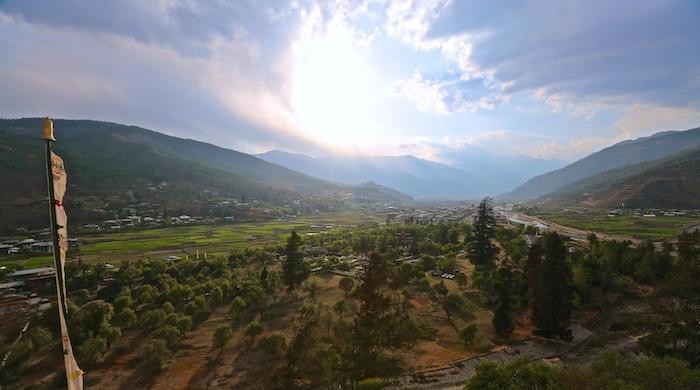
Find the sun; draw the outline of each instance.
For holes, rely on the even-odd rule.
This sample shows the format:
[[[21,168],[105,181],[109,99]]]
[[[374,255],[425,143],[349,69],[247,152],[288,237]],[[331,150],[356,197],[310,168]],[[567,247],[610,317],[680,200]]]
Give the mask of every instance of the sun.
[[[374,81],[371,67],[367,57],[367,48],[358,46],[351,32],[341,28],[330,29],[324,36],[311,40],[301,52],[297,59],[294,72],[291,102],[293,114],[298,128],[310,136],[324,143],[334,146],[360,145],[370,143],[381,129],[380,101],[381,87]]]

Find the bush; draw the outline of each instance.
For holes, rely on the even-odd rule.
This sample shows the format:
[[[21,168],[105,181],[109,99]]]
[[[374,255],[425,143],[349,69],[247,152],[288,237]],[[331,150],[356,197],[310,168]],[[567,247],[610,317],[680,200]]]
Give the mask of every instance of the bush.
[[[176,325],[175,325],[182,336],[192,328],[192,321],[191,317],[187,316],[180,316],[177,320]]]
[[[143,330],[151,330],[156,328],[163,324],[165,317],[165,312],[160,309],[154,309],[152,310],[148,310],[143,313],[139,319],[139,324]]]
[[[107,340],[101,337],[91,337],[80,345],[77,349],[77,354],[83,364],[90,366],[93,366],[103,361],[104,356],[108,349],[107,344]]]
[[[167,347],[165,340],[159,339],[151,339],[146,345],[143,351],[143,361],[147,368],[153,371],[160,371],[166,367],[169,358],[172,352]]]
[[[35,349],[37,350],[46,345],[50,343],[54,339],[49,331],[42,327],[34,327],[28,332],[28,336],[32,343]]]
[[[285,338],[281,335],[277,334],[272,334],[261,339],[259,343],[259,348],[267,354],[271,356],[276,356],[281,351],[285,348],[286,342]]]
[[[216,328],[216,329],[213,335],[213,343],[215,348],[223,349],[226,344],[230,338],[232,334],[232,329],[228,326],[220,326]]]
[[[475,324],[471,324],[463,328],[459,333],[460,337],[466,346],[471,346],[473,343],[476,334],[478,330],[478,328]]]
[[[170,325],[165,325],[155,330],[152,334],[152,337],[162,339],[167,343],[165,344],[171,345],[179,339],[181,335],[180,331],[174,326]]]
[[[259,335],[262,331],[263,330],[262,326],[259,322],[255,321],[256,322],[252,322],[246,327],[245,331],[245,335],[249,337],[251,339],[250,340],[251,345],[254,341],[255,337]]]
[[[357,389],[360,390],[369,390],[380,389],[384,387],[384,383],[382,379],[380,378],[367,378],[357,383]]]

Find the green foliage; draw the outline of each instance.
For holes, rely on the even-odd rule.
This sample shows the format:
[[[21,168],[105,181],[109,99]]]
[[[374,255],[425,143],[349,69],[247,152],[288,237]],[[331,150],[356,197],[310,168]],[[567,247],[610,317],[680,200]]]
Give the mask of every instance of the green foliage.
[[[262,338],[258,344],[259,348],[268,355],[272,357],[276,357],[280,352],[284,350],[286,342],[285,338],[279,334],[272,334]]]
[[[283,279],[290,292],[295,290],[309,275],[309,271],[307,266],[304,262],[303,255],[300,250],[301,239],[295,230],[292,233],[288,239],[285,251],[286,258],[283,264]]]
[[[478,328],[476,324],[470,324],[462,329],[459,333],[460,338],[464,343],[467,348],[472,345],[474,341],[477,331],[478,333]]]
[[[192,328],[192,318],[186,315],[181,315],[183,316],[179,316],[177,320],[175,325],[181,335],[183,335],[187,332]]]
[[[469,247],[469,254],[471,262],[475,265],[484,266],[492,265],[495,259],[498,249],[491,241],[495,235],[496,220],[490,198],[485,198],[479,203],[478,213],[473,225],[473,234],[474,238]]]
[[[231,307],[229,311],[234,317],[234,318],[238,318],[243,311],[244,311],[247,306],[246,302],[245,301],[242,297],[238,296],[236,297],[235,297],[232,303]]]
[[[213,335],[213,343],[214,347],[223,350],[224,346],[228,343],[228,341],[232,335],[232,329],[228,326],[224,325],[217,327]]]
[[[512,294],[513,276],[509,268],[502,265],[497,272],[496,291],[497,296],[496,305],[492,322],[494,328],[499,335],[505,336],[511,332],[514,327],[512,318],[513,304]]]
[[[115,312],[119,313],[125,309],[129,309],[133,308],[134,302],[130,294],[120,294],[112,303]]]
[[[151,336],[154,338],[161,339],[165,341],[167,345],[172,345],[181,337],[181,333],[178,328],[172,325],[163,325],[151,333]]]
[[[476,374],[466,383],[465,390],[506,390],[537,389],[558,390],[563,388],[559,385],[559,380],[555,369],[543,364],[528,365],[524,359],[511,364],[503,365],[490,361],[486,361],[481,363],[476,366]]]
[[[112,323],[122,329],[127,329],[133,326],[137,321],[137,317],[134,311],[130,307],[122,310],[118,313],[112,317]]]
[[[53,337],[51,333],[46,329],[40,326],[37,326],[30,329],[27,335],[35,349],[37,350],[53,341]]]
[[[384,388],[384,383],[383,379],[379,378],[368,378],[357,382],[356,390],[375,390]]]
[[[83,342],[77,349],[77,355],[82,363],[88,366],[93,366],[103,361],[104,356],[108,349],[106,340],[101,337],[91,337]]]
[[[558,336],[567,339],[571,339],[571,332],[568,328],[569,320],[572,310],[573,288],[571,268],[566,258],[567,250],[563,240],[555,231],[545,236],[545,256],[539,277],[539,291],[536,305],[537,309],[534,316],[534,322],[537,328],[537,333],[546,337]]]
[[[339,288],[344,291],[346,299],[354,287],[354,282],[353,278],[347,277],[343,277],[339,282]]]
[[[167,347],[165,340],[159,339],[152,339],[147,342],[145,346],[142,354],[144,365],[150,370],[154,372],[162,371],[165,367],[172,353]]]
[[[262,325],[259,322],[255,321],[247,325],[245,329],[245,334],[249,339],[249,343],[252,344],[257,336],[262,333],[263,329]]]
[[[165,312],[160,309],[151,309],[153,310],[148,310],[142,313],[139,319],[139,326],[144,330],[151,330],[156,328],[160,326],[164,323],[165,317]]]

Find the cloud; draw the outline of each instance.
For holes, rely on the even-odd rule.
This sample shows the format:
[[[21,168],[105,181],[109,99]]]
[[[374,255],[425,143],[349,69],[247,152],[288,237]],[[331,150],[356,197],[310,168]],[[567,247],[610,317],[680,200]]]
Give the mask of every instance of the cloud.
[[[482,79],[485,86],[481,96],[498,102],[497,95],[533,94],[555,111],[564,110],[590,119],[598,110],[614,105],[648,104],[666,106],[677,106],[700,103],[700,52],[697,48],[697,38],[700,34],[700,3],[684,1],[581,1],[567,0],[546,4],[530,1],[487,2],[475,0],[394,2],[389,8],[387,32],[420,50],[439,50],[445,58],[457,65],[462,79]]]
[[[617,129],[620,133],[619,138],[624,139],[635,138],[641,136],[649,135],[651,131],[655,132],[663,130],[683,130],[697,126],[700,121],[700,112],[697,108],[685,107],[668,107],[638,104],[627,109],[623,116],[616,120],[613,124],[613,128]]]

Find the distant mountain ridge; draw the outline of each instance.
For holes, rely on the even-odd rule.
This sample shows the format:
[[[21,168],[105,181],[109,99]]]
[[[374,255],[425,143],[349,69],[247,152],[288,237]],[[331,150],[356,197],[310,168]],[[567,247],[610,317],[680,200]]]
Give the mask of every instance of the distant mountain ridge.
[[[124,203],[125,191],[135,191],[137,196],[169,207],[173,212],[193,210],[200,212],[207,202],[200,201],[203,192],[241,199],[253,198],[279,205],[291,204],[302,199],[307,207],[322,208],[340,204],[345,200],[398,202],[410,198],[391,189],[371,184],[344,186],[308,176],[244,153],[193,140],[179,138],[134,126],[87,120],[58,120],[53,121],[58,141],[55,146],[55,151],[64,158],[69,176],[68,202],[72,202],[71,216],[79,220],[88,219],[109,202],[111,208]],[[6,225],[41,220],[44,209],[45,183],[43,144],[39,138],[43,122],[41,118],[0,119],[0,168],[7,183],[0,187],[0,218]],[[168,182],[167,189],[153,194],[147,189],[162,182]]]
[[[700,208],[700,148],[685,150],[665,158],[631,165],[603,172],[578,181],[549,194],[539,199],[550,204],[569,205],[581,205],[592,207],[665,208],[693,209]]]
[[[396,189],[415,198],[432,199],[473,199],[496,194],[532,176],[528,169],[523,173],[516,167],[532,167],[536,173],[543,172],[554,166],[561,166],[555,161],[539,160],[522,157],[504,157],[502,161],[497,157],[475,150],[470,150],[457,157],[460,161],[457,167],[422,159],[411,155],[393,156],[326,156],[315,157],[277,150],[256,155],[263,159],[306,174],[339,183],[350,184],[371,181]]]
[[[603,149],[562,168],[533,178],[513,190],[497,197],[506,200],[530,200],[538,198],[593,175],[610,170],[644,162],[661,159],[682,151],[700,146],[700,127],[683,131],[668,131],[632,140],[626,140]]]

